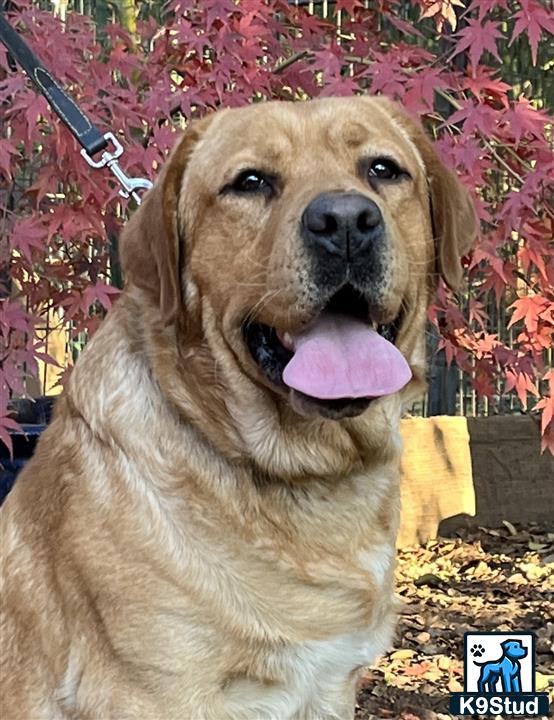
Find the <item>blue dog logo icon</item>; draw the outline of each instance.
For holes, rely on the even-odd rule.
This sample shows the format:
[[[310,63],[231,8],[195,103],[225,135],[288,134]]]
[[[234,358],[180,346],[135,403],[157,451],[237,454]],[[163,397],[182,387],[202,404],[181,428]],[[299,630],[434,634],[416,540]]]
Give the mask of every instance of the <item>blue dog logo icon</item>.
[[[547,715],[549,711],[549,698],[546,692],[535,692],[535,652],[536,638],[532,632],[493,632],[469,631],[464,634],[464,691],[451,693],[449,707],[452,714],[456,716],[490,716],[506,718],[521,716],[536,718]]]
[[[501,643],[502,655],[498,660],[482,662],[473,660],[474,664],[481,667],[480,676],[478,682],[478,692],[483,693],[494,693],[497,689],[498,679],[501,683],[501,691],[507,693],[521,693],[521,669],[520,660],[527,656],[527,648],[523,647],[521,641],[517,639],[507,639]],[[481,647],[472,648],[473,654],[478,656],[482,654]]]

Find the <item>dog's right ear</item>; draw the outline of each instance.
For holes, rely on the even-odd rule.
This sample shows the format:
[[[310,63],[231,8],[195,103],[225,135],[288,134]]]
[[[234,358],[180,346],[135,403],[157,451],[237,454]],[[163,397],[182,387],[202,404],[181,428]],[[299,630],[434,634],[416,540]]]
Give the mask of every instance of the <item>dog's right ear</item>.
[[[158,304],[165,326],[173,323],[183,309],[182,275],[183,265],[183,240],[179,226],[178,207],[181,185],[188,161],[196,145],[211,122],[213,115],[199,121],[193,122],[170,155],[152,189],[146,193],[141,204],[123,230],[120,245],[121,262],[126,283],[141,288]]]

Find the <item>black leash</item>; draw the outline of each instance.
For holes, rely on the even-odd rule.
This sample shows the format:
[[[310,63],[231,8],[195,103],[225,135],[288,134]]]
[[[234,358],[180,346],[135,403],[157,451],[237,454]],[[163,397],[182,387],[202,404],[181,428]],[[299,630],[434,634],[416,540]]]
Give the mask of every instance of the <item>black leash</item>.
[[[150,189],[153,183],[143,178],[129,178],[119,166],[118,159],[124,152],[123,147],[112,132],[101,133],[67,93],[63,89],[22,38],[7,21],[2,10],[0,10],[0,40],[8,50],[10,67],[15,70],[14,59],[23,68],[38,90],[47,100],[52,109],[77,140],[82,147],[81,154],[88,164],[94,168],[108,167],[122,186],[121,195],[127,198],[131,196],[139,205],[142,199],[137,191]],[[94,160],[93,156],[102,151],[100,160]],[[113,148],[109,151],[110,142]]]

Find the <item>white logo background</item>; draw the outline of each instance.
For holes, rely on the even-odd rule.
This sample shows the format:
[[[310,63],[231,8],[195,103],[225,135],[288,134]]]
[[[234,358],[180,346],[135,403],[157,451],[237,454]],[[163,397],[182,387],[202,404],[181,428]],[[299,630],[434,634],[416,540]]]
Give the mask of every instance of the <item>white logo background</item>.
[[[466,671],[465,684],[466,692],[478,692],[478,681],[480,674],[481,666],[476,665],[475,661],[481,663],[500,660],[503,654],[502,642],[512,639],[520,641],[521,645],[527,649],[527,655],[519,660],[521,671],[521,692],[532,692],[533,684],[532,674],[533,670],[533,637],[529,633],[496,633],[492,634],[470,633],[465,634],[465,647]],[[501,693],[503,692],[500,680],[496,684],[496,692]],[[477,648],[483,652],[480,656],[471,650]]]

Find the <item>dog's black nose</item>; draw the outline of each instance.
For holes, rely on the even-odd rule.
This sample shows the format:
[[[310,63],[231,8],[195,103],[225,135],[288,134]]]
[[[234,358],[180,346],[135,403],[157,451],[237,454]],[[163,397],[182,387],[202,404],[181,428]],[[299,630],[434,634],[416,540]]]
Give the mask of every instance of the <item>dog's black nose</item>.
[[[381,212],[377,204],[367,197],[358,193],[333,192],[319,195],[306,207],[301,220],[304,239],[318,251],[340,256],[348,260],[353,260],[384,235],[384,224]]]

